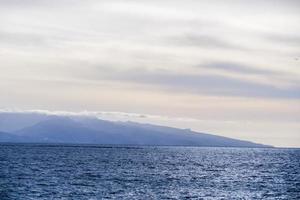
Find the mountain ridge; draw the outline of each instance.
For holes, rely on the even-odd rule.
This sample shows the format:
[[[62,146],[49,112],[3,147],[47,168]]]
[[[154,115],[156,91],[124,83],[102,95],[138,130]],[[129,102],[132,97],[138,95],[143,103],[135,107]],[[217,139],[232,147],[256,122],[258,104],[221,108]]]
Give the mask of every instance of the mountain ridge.
[[[0,133],[4,132],[0,138],[0,142],[21,142],[44,143],[89,144],[105,144],[128,145],[159,145],[192,146],[215,147],[272,147],[268,145],[259,144],[248,141],[241,140],[205,133],[196,132],[189,129],[181,129],[164,126],[148,124],[143,124],[135,122],[116,122],[99,119],[95,117],[69,116],[42,116],[40,121],[36,116],[34,117],[30,116],[34,121],[34,123],[27,120],[28,126],[22,126],[17,130],[9,132],[1,130],[1,125],[0,128]],[[0,117],[0,124],[5,117]],[[27,118],[22,115],[21,118]],[[19,119],[15,121],[23,121]]]

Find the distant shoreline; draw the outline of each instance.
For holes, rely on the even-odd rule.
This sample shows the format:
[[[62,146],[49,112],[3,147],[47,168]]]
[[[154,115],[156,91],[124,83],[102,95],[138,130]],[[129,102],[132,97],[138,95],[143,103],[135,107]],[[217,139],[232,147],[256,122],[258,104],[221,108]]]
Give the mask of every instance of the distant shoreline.
[[[256,149],[272,149],[270,148],[279,149],[300,149],[300,147],[276,147],[272,146],[264,147],[244,147],[224,146],[205,146],[185,145],[155,145],[127,144],[102,144],[82,143],[40,143],[20,142],[0,142],[0,145],[5,145],[9,146],[16,145],[37,146],[56,147],[56,146],[71,147],[77,147],[98,148],[123,148],[130,147],[128,148],[153,147],[181,147],[202,148],[231,148]]]

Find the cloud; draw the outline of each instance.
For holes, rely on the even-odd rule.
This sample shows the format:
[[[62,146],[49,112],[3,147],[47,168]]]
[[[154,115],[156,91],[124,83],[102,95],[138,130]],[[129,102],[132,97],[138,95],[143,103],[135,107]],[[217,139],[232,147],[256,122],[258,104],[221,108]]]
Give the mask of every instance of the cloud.
[[[207,68],[221,70],[234,73],[249,74],[267,75],[280,74],[279,72],[271,71],[273,70],[268,70],[261,68],[250,67],[250,66],[242,64],[229,62],[214,62],[216,63],[213,63],[203,64],[198,67],[204,68]]]
[[[30,114],[38,114],[60,116],[67,116],[90,117],[94,117],[102,119],[117,120],[126,120],[124,121],[132,120],[136,120],[140,119],[144,120],[150,120],[152,119],[165,121],[169,120],[186,121],[199,121],[198,119],[192,118],[182,118],[184,117],[179,118],[166,116],[135,113],[120,112],[112,111],[82,111],[78,112],[66,111],[61,111],[39,110],[32,110],[12,109],[0,109],[0,113],[9,113]]]
[[[19,32],[21,33],[15,32],[1,31],[0,29],[0,40],[2,44],[18,47],[23,46],[45,46],[47,45],[47,41],[46,38],[38,34],[29,33]]]
[[[85,81],[89,79],[99,81],[114,81],[119,83],[126,82],[153,86],[157,89],[184,93],[189,92],[202,95],[231,96],[271,98],[299,98],[299,89],[294,79],[286,76],[291,87],[278,87],[281,74],[276,71],[283,71],[291,74],[300,75],[296,67],[298,63],[286,61],[285,57],[281,57],[264,50],[269,48],[267,38],[262,38],[262,42],[258,40],[261,33],[265,33],[264,20],[259,21],[256,15],[245,17],[242,11],[249,6],[250,11],[262,12],[260,5],[248,2],[246,6],[240,1],[234,3],[230,1],[228,7],[221,3],[214,4],[205,2],[190,1],[190,3],[175,2],[145,1],[140,2],[132,1],[126,3],[119,1],[100,1],[91,0],[82,2],[77,0],[67,1],[33,0],[17,1],[0,0],[0,4],[4,6],[11,5],[17,8],[8,8],[16,12],[1,12],[0,42],[4,44],[0,51],[1,70],[6,72],[3,76],[8,79],[26,78],[31,79],[38,77],[53,81],[71,78],[76,81]],[[270,22],[270,28],[267,32],[275,36],[280,34],[283,23],[279,23],[268,14],[265,19]],[[257,82],[255,78],[264,75],[273,84],[264,84]],[[280,40],[298,43],[298,37],[276,37]],[[269,12],[282,17],[282,12],[277,10],[279,4]],[[290,9],[295,2],[291,1],[283,3],[286,10]],[[72,3],[77,4],[69,9],[61,8]],[[259,53],[253,51],[247,52],[254,47],[260,49]],[[210,74],[211,69],[218,70],[218,74]],[[44,6],[38,8],[34,6],[36,2]],[[297,19],[298,15],[294,16],[283,19]],[[266,7],[271,6],[269,2],[261,4]],[[197,63],[201,63],[199,69],[194,68]],[[297,30],[297,25],[287,27]],[[241,77],[226,76],[230,73]],[[242,75],[251,77],[243,80]],[[24,69],[25,73],[16,73]],[[51,5],[51,10],[46,6]]]
[[[246,48],[240,45],[238,45],[234,44],[232,40],[226,40],[226,39],[219,36],[215,36],[206,34],[194,34],[188,33],[180,36],[175,36],[167,39],[167,41],[168,39],[170,44],[184,46],[188,46],[204,48],[218,48],[236,50],[247,50]]]
[[[299,47],[298,48],[300,54],[300,47],[299,49],[300,43],[300,37],[298,35],[280,34],[266,34],[264,35],[265,39],[270,40],[272,42],[288,45],[287,46],[295,47]]]
[[[193,93],[203,95],[247,97],[268,98],[283,98],[300,99],[300,89],[296,83],[286,87],[277,87],[276,85],[260,83],[254,80],[254,81],[217,74],[193,73],[195,74],[187,73],[177,73],[164,70],[147,70],[139,69],[133,70],[109,71],[109,74],[105,69],[104,71],[100,68],[91,74],[87,75],[86,79],[100,81],[107,80],[131,82],[137,84],[155,86],[159,89],[182,93]],[[227,71],[250,74],[270,74],[274,73],[266,70],[253,69],[242,65],[227,65],[227,63],[215,63],[210,66],[217,69],[223,69]]]

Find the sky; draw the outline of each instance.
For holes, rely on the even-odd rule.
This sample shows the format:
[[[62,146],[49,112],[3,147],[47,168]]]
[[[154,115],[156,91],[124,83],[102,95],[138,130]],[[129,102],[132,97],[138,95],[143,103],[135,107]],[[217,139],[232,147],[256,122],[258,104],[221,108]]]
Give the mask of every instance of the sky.
[[[300,1],[296,0],[228,0],[222,1],[180,0],[84,0],[0,0],[0,109],[24,111],[41,110],[49,112],[93,113],[102,118],[113,120],[129,120],[159,124],[205,132],[283,147],[300,147]]]

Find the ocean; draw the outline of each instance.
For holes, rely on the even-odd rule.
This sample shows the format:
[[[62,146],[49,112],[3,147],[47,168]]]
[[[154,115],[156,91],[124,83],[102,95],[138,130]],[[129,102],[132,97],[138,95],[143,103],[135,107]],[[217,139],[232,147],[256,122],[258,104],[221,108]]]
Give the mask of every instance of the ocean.
[[[59,144],[55,145],[37,144],[0,144],[0,200],[63,199],[88,200],[97,199],[210,199],[295,199],[300,199],[300,149],[260,148],[224,148],[180,147],[125,146],[77,145],[65,145]]]

